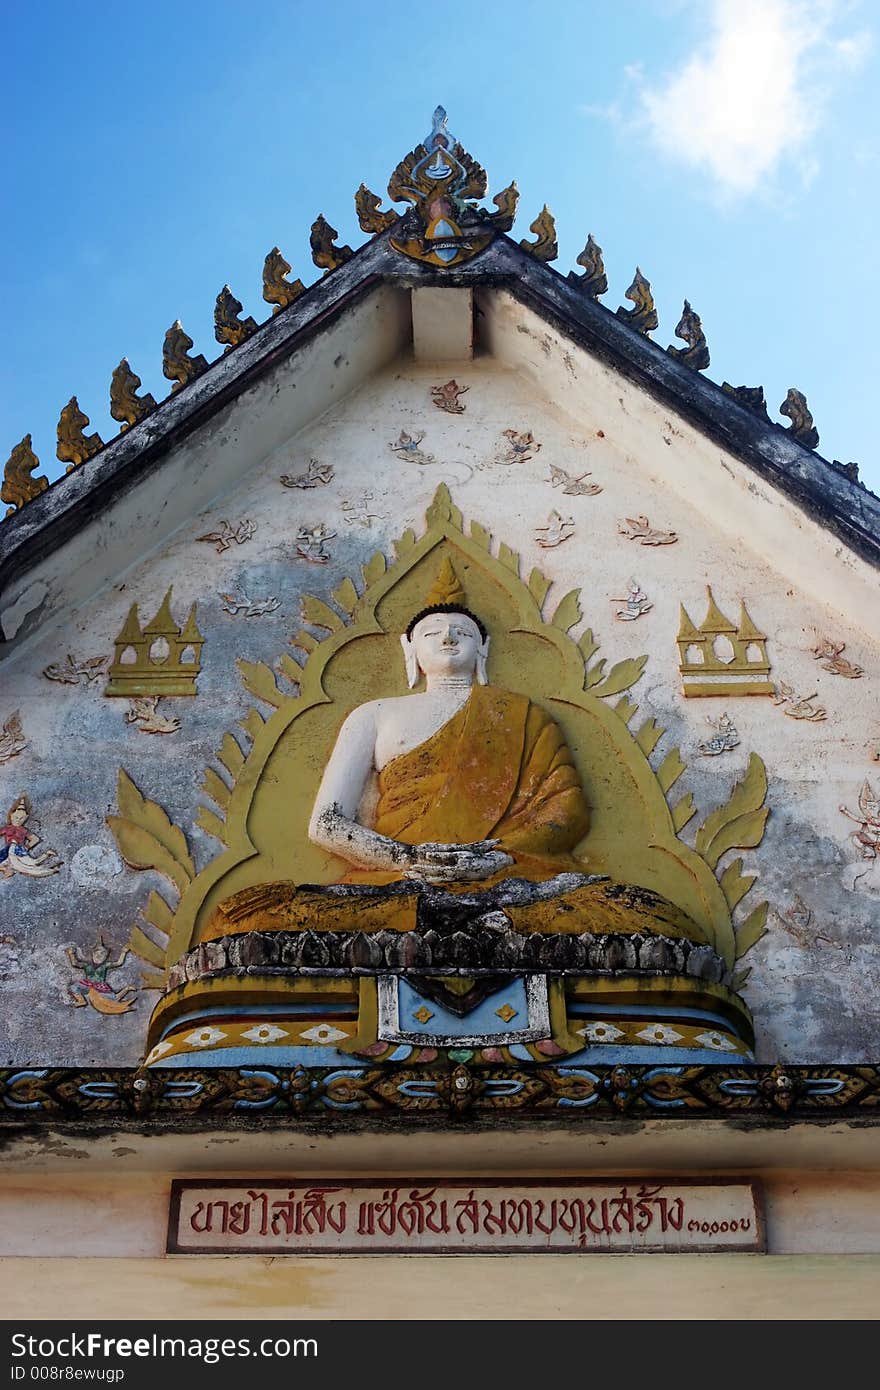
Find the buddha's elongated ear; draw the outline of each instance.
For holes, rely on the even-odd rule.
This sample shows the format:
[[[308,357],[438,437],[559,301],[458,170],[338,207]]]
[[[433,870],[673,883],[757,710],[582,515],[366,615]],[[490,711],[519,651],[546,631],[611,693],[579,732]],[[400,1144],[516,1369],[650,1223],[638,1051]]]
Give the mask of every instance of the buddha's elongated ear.
[[[476,679],[479,684],[484,685],[488,685],[487,664],[490,639],[487,635],[478,650],[476,662]]]
[[[418,682],[420,673],[414,643],[403,633],[400,638],[404,654],[406,674],[409,688],[413,689]]]

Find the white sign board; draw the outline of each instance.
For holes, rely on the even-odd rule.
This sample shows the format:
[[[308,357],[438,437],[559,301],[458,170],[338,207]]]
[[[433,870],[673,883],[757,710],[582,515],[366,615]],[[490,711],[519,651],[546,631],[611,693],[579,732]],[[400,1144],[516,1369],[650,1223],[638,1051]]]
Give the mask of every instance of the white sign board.
[[[765,1249],[762,1213],[755,1184],[745,1180],[696,1181],[622,1180],[494,1181],[299,1178],[295,1180],[178,1180],[173,1183],[167,1248],[170,1253],[328,1254],[421,1253],[451,1254],[756,1251]]]

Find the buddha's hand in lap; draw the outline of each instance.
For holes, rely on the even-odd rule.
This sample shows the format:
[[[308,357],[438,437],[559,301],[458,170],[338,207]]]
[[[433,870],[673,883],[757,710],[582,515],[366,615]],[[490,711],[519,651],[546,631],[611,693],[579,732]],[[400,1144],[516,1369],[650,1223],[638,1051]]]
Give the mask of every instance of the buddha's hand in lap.
[[[496,848],[498,840],[488,840],[464,844],[453,844],[429,842],[411,846],[409,862],[404,872],[404,877],[423,880],[430,883],[478,882],[489,878],[501,869],[515,862],[509,854]]]

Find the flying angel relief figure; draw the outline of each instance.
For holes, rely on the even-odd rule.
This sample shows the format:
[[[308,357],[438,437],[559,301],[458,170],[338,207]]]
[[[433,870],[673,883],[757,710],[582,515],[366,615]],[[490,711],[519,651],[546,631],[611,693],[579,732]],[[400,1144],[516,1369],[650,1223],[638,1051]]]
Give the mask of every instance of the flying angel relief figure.
[[[0,828],[0,881],[10,879],[16,874],[31,878],[49,877],[59,871],[62,863],[53,849],[46,849],[36,856],[30,852],[40,843],[41,836],[26,825],[32,814],[31,802],[26,794],[21,794],[8,810],[5,823]]]

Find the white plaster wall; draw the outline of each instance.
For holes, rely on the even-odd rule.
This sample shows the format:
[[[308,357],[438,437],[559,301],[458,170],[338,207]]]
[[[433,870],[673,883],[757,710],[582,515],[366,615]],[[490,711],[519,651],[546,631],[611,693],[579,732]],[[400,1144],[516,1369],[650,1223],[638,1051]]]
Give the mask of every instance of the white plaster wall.
[[[800,1062],[876,1058],[880,869],[872,869],[853,892],[856,858],[842,804],[853,810],[866,777],[880,790],[880,616],[876,573],[723,452],[500,295],[483,300],[482,353],[470,363],[432,368],[400,356],[334,405],[316,376],[314,401],[324,412],[303,426],[291,415],[286,434],[261,396],[259,429],[250,430],[247,398],[168,465],[179,481],[193,467],[209,470],[211,439],[234,437],[239,470],[225,468],[188,517],[185,494],[156,482],[155,508],[179,507],[177,530],[156,546],[147,492],[136,499],[147,558],[136,559],[139,527],[124,503],[125,536],[114,581],[92,592],[84,579],[85,538],[63,610],[0,666],[0,724],[18,708],[29,747],[0,768],[1,807],[26,789],[43,838],[66,862],[53,879],[0,881],[0,930],[15,939],[0,951],[0,1062],[129,1063],[139,1059],[150,1003],[145,995],[129,1015],[109,1019],[64,1005],[66,944],[89,945],[99,930],[121,945],[156,879],[122,869],[103,819],[114,808],[116,772],[120,765],[186,829],[199,866],[216,853],[216,843],[193,826],[204,765],[252,703],[237,678],[236,657],[274,662],[300,624],[298,596],[307,590],[327,599],[338,582],[409,526],[419,530],[437,483],[446,481],[460,510],[521,552],[524,575],[537,564],[554,580],[547,610],[570,588],[581,587],[584,614],[609,662],[648,652],[651,660],[633,696],[668,731],[652,760],[678,744],[689,767],[673,792],[693,791],[701,814],[725,799],[754,749],[768,764],[771,816],[764,844],[745,859],[761,876],[748,902],[767,896],[783,915],[801,899],[812,915],[804,943],[772,912],[769,934],[748,957],[754,968],[745,996],[756,1014],[760,1056]],[[150,618],[170,584],[179,620],[195,600],[206,643],[197,699],[166,702],[182,727],[173,737],[146,736],[124,721],[125,701],[103,699],[100,687],[53,685],[40,672],[70,651],[82,658],[108,651],[133,599]],[[766,698],[683,699],[677,668],[679,602],[700,622],[709,581],[721,608],[736,620],[741,598],[768,638],[773,675],[828,709],[824,723],[792,721]],[[866,675],[852,682],[822,671],[809,651],[818,633],[840,640]],[[618,533],[619,520],[640,513],[679,536],[678,544],[648,549]],[[296,559],[295,529],[321,523],[336,532],[327,566]],[[742,742],[720,758],[701,757],[698,747],[723,709],[733,717]],[[277,613],[250,619],[225,615],[218,594],[239,588],[253,598],[279,597]],[[494,464],[506,428],[533,432],[542,448],[529,463]],[[253,539],[220,555],[196,536],[246,517],[258,527]],[[630,576],[641,582],[654,608],[634,624],[615,621],[614,610]],[[431,404],[430,387],[454,375],[469,387],[463,416],[444,415]],[[312,457],[335,468],[331,483],[308,491],[284,489],[278,475],[304,472]],[[535,529],[554,508],[574,521],[574,536],[555,549],[541,549]],[[551,464],[602,486],[596,497],[566,496],[549,482]],[[420,448],[436,460],[424,466],[401,461],[388,446],[402,431],[425,434]],[[75,855],[95,844],[107,851],[101,871],[89,879]],[[351,346],[367,372],[369,352],[359,338]],[[701,815],[683,833],[691,840]]]

